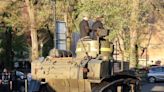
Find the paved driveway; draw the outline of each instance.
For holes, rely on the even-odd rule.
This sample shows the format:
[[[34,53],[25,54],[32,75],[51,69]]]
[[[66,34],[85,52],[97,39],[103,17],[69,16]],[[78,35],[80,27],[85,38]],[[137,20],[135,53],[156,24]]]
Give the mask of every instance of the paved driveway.
[[[144,83],[142,87],[142,92],[164,92],[164,82],[160,82],[162,83]]]

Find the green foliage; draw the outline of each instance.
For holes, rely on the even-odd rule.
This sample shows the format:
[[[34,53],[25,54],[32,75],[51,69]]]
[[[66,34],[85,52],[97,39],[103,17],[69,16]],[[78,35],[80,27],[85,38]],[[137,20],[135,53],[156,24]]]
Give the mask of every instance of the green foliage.
[[[29,52],[29,48],[30,49],[27,45],[26,36],[28,36],[31,34],[27,34],[31,32],[28,32],[31,26],[29,21],[30,19],[27,6],[24,0],[16,0],[16,1],[8,3],[2,8],[6,9],[3,11],[3,15],[1,16],[2,20],[7,26],[11,26],[13,29],[13,35],[12,44],[13,50],[15,53],[19,53],[24,51],[25,52]],[[52,27],[54,22],[53,21],[53,17],[52,6],[50,0],[28,0],[30,1],[30,5],[31,9],[34,9],[34,14],[35,20],[34,29],[40,31],[38,30],[45,28],[43,29],[52,30],[53,32],[53,27]],[[45,34],[44,36],[46,35],[48,40],[49,37],[48,36],[50,35]],[[22,54],[16,56],[18,56],[18,57]]]
[[[29,27],[29,18],[27,8],[25,2],[21,0],[17,0],[17,1],[12,3],[7,6],[9,7],[6,7],[6,11],[4,12],[8,15],[3,18],[5,22],[6,23],[10,26],[17,28],[21,28],[19,29],[27,31]],[[35,0],[31,0],[34,7],[35,20],[36,24],[35,22],[36,28],[34,29],[40,29],[45,27],[45,25],[50,24],[52,21],[52,13],[51,6],[49,0],[41,0],[37,1]]]
[[[79,21],[82,19],[83,13],[87,13],[92,17],[90,18],[95,18],[95,16],[99,15],[103,15],[104,17],[104,21],[103,21],[107,29],[113,30],[112,31],[110,38],[115,38],[122,29],[123,28],[128,25],[130,10],[131,10],[128,2],[130,1],[128,0],[118,0],[120,1],[114,0],[101,0],[103,1],[99,0],[82,0],[86,3],[83,3],[79,2],[77,6],[77,11],[78,17],[76,21],[78,22],[75,24],[79,24]],[[76,16],[77,16],[77,15],[74,15]]]
[[[0,57],[2,58],[0,59],[4,58],[2,57],[1,56],[3,56],[4,51],[4,35],[1,31],[0,34]]]
[[[27,42],[26,37],[25,35],[20,35],[14,34],[12,40],[13,38],[12,44],[12,48],[14,52],[22,52],[23,51],[28,52],[29,51],[28,46],[26,42]]]
[[[135,0],[132,3],[132,0],[56,0],[56,8],[53,13],[53,8],[54,6],[51,0],[30,0],[31,2],[31,7],[33,6],[34,10],[35,20],[35,29],[38,30],[43,29],[47,29],[53,31],[53,21],[54,15],[53,15],[56,11],[56,16],[55,16],[57,20],[64,20],[64,14],[66,13],[71,17],[68,21],[70,25],[72,21],[73,21],[75,25],[75,31],[79,31],[76,29],[79,28],[79,23],[81,20],[83,15],[87,13],[89,16],[90,14],[91,19],[93,19],[98,15],[103,15],[104,17],[103,22],[106,29],[110,29],[112,31],[111,32],[108,39],[112,41],[120,38],[124,46],[122,50],[129,53],[130,45],[130,40],[131,40],[130,36],[130,32],[135,31],[130,29],[131,27],[136,26],[137,36],[137,44],[139,47],[143,47],[142,45],[143,41],[149,37],[150,37],[150,30],[149,32],[150,25],[157,26],[156,28],[161,29],[162,29],[161,24],[162,26],[163,12],[163,4],[162,0],[139,0],[139,3],[137,11],[136,19],[131,19],[132,13],[136,13],[133,10],[134,7],[132,6]],[[21,51],[27,49],[26,44],[21,44],[22,43],[25,39],[23,36],[24,32],[29,31],[30,26],[28,12],[27,13],[27,8],[24,2],[24,0],[16,0],[13,2],[3,3],[2,5],[0,2],[0,21],[4,21],[8,26],[12,26],[14,30],[15,29],[19,29],[18,30],[13,32],[20,33],[21,35],[14,38],[13,38],[14,49],[19,52],[19,47]],[[132,24],[133,20],[136,20],[136,25]],[[158,20],[159,24],[154,25]],[[20,43],[22,46],[18,46]],[[48,36],[50,35],[44,34]]]
[[[145,40],[147,41],[148,37],[150,40],[151,35],[150,28],[152,27],[152,23],[154,25],[158,18],[159,17],[156,17],[160,15],[162,16],[161,9],[163,8],[161,7],[162,3],[161,0],[153,1],[155,0],[139,0],[139,4],[137,6],[139,7],[134,7],[138,10],[134,10],[133,4],[137,3],[137,1],[133,0],[134,1],[130,0],[82,0],[74,7],[76,7],[76,11],[74,11],[73,15],[75,19],[75,23],[77,28],[79,26],[79,22],[82,20],[82,16],[87,13],[93,20],[96,15],[102,15],[104,16],[104,20],[103,22],[106,28],[111,30],[111,32],[109,36],[109,40],[111,41],[119,39],[120,43],[123,44],[123,47],[121,47],[122,51],[126,53],[129,53],[128,58],[130,54],[131,45],[130,41],[134,38],[130,38],[132,37],[132,31],[136,31],[137,35],[136,43],[137,43],[138,48],[147,46],[149,45],[142,45],[145,44]],[[157,10],[161,13],[157,14],[156,9]],[[133,18],[133,13],[135,13]],[[136,28],[132,30],[131,28]],[[134,18],[136,19],[131,19]],[[127,30],[128,28],[128,32]]]

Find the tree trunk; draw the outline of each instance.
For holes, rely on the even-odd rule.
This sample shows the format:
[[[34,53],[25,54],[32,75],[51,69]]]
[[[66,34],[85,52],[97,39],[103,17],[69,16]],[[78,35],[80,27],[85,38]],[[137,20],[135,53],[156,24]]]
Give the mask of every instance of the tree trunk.
[[[125,34],[124,32],[125,37],[124,42],[124,57],[125,61],[128,61],[129,63],[130,59],[130,47],[131,49],[130,44],[130,30],[127,26],[124,30]]]
[[[72,28],[73,30],[72,25],[72,20],[71,22],[72,18],[72,14],[71,16],[72,11],[69,10],[71,6],[70,7],[69,1],[65,1],[63,2],[64,4],[64,10],[65,8],[64,16],[64,20],[66,23],[67,33],[67,37],[66,42],[67,50],[71,50],[71,46],[72,40],[71,41],[72,37],[72,33],[71,35],[72,31]]]
[[[6,39],[5,37],[6,42],[5,47],[6,56],[5,67],[7,67],[11,69],[12,67],[12,61],[13,57],[12,50],[12,39],[11,28],[10,27],[6,27],[5,30],[5,35]]]
[[[36,58],[37,60],[39,56],[38,47],[37,33],[37,30],[35,28],[35,22],[34,13],[34,9],[32,5],[30,7],[30,3],[29,0],[25,0],[26,6],[27,6],[27,10],[29,15],[30,23],[31,39],[32,43],[32,47],[31,51],[32,49],[31,53],[32,51],[31,56],[32,61],[36,60]]]
[[[130,62],[130,68],[133,68],[137,66],[138,58],[137,57],[138,55],[136,54],[138,54],[136,49],[138,48],[136,48],[137,42],[137,38],[138,34],[137,36],[138,21],[139,7],[139,0],[132,0],[132,6],[131,21],[130,36],[131,36],[130,39],[131,37],[130,45],[131,43],[131,47]]]

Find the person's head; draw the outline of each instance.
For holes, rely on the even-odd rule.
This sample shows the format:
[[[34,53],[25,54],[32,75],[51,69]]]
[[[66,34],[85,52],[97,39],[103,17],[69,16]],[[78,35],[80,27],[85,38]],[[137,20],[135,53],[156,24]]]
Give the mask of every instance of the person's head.
[[[89,14],[87,12],[83,12],[85,13],[82,13],[84,21],[85,20],[89,20]]]
[[[97,15],[96,18],[96,20],[101,20],[103,17],[103,15]]]
[[[88,16],[83,16],[84,21],[85,20],[89,20]]]
[[[4,67],[3,72],[7,73],[8,72],[6,68],[5,69]]]

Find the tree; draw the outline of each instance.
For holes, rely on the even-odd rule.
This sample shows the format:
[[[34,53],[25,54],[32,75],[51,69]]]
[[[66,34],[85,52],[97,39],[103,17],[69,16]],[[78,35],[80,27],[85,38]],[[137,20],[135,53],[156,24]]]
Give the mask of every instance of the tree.
[[[27,10],[29,15],[30,23],[30,30],[31,34],[32,46],[32,50],[31,48],[32,52],[32,57],[31,58],[33,62],[35,60],[38,59],[39,55],[38,51],[39,53],[38,48],[38,43],[37,34],[37,30],[35,28],[36,25],[35,24],[34,10],[33,5],[30,4],[29,0],[25,0],[26,6],[27,6]]]
[[[2,13],[7,15],[7,17],[2,17],[3,21],[8,25],[12,27],[13,27],[14,32],[18,33],[23,35],[24,34],[28,36],[30,32],[30,34],[31,34],[29,38],[31,39],[32,48],[31,52],[32,58],[31,56],[32,61],[36,60],[38,58],[39,54],[38,45],[39,45],[37,41],[41,39],[38,39],[37,34],[38,33],[40,29],[52,30],[52,26],[54,22],[53,21],[52,11],[50,3],[50,0],[38,0],[40,1],[34,0],[24,0],[26,1],[21,0],[18,0],[14,1],[7,1],[10,3],[4,7],[5,11]],[[46,35],[49,36],[49,35],[50,34]],[[49,39],[49,37],[46,38]]]
[[[110,28],[112,31],[109,36],[109,38],[111,41],[115,41],[119,42],[120,55],[121,53],[122,55],[122,60],[126,60],[130,61],[130,65],[131,67],[135,67],[138,66],[138,59],[139,55],[138,50],[142,50],[143,48],[143,43],[148,42],[151,38],[152,32],[148,29],[151,28],[152,24],[154,24],[157,22],[152,23],[149,21],[153,21],[154,17],[151,17],[151,14],[152,16],[154,9],[151,7],[159,7],[161,3],[160,0],[159,1],[143,0],[132,0],[134,1],[128,0],[85,0],[81,0],[81,2],[79,1],[77,6],[77,10],[74,15],[77,23],[75,24],[79,24],[83,12],[86,12],[91,15],[92,18],[98,14],[103,14],[105,18],[104,21],[106,28]],[[148,45],[145,46],[148,47]]]
[[[93,18],[97,15],[103,14],[104,18],[104,23],[106,28],[111,30],[111,32],[109,36],[109,40],[114,42],[115,40],[118,44],[119,41],[119,44],[120,54],[122,54],[122,59],[125,60],[130,60],[129,56],[130,54],[130,31],[131,33],[130,26],[131,26],[129,21],[131,20],[130,18],[132,10],[132,4],[130,0],[121,0],[117,1],[113,0],[93,0],[90,1],[82,0],[86,3],[80,2],[79,2],[77,7],[78,12],[76,16],[78,15],[77,22],[79,22],[79,20],[81,20],[82,13],[80,12],[88,12],[91,16]],[[77,23],[75,24],[79,24],[80,23]],[[124,43],[123,44],[123,45],[120,44]]]
[[[83,13],[88,13],[93,19],[96,15],[100,15],[103,14],[104,18],[104,23],[106,28],[111,30],[111,32],[109,36],[109,40],[111,41],[115,41],[119,42],[119,45],[120,53],[122,56],[122,60],[126,60],[130,61],[132,67],[133,67],[137,66],[138,58],[138,50],[142,50],[143,48],[148,47],[148,44],[143,46],[144,41],[150,41],[152,33],[153,32],[148,29],[153,28],[155,28],[161,30],[162,30],[162,22],[159,20],[162,20],[162,2],[159,0],[155,1],[151,0],[132,0],[134,1],[128,0],[71,0],[67,1],[63,0],[56,0],[56,6],[55,8],[51,1],[49,0],[25,0],[25,2],[22,0],[12,0],[14,1],[10,1],[0,8],[2,8],[3,12],[4,13],[0,13],[6,16],[1,16],[1,18],[8,26],[12,26],[15,31],[21,34],[31,31],[32,47],[33,51],[34,51],[32,55],[33,60],[38,58],[38,44],[37,33],[39,33],[39,30],[43,29],[47,29],[52,32],[55,28],[54,23],[54,14],[55,16],[56,14],[55,19],[60,20],[64,20],[68,23],[67,26],[71,34],[74,25],[77,29],[78,27],[79,21],[81,20]],[[52,12],[55,11],[54,13]]]
[[[137,66],[138,58],[138,46],[137,42],[138,38],[138,29],[139,25],[138,27],[139,21],[138,22],[139,16],[139,6],[140,0],[133,0],[132,3],[132,8],[131,19],[130,32],[130,36],[131,42],[130,40],[131,48],[131,55],[130,53],[131,60],[130,67],[137,67],[136,64]]]
[[[63,16],[65,12],[67,16],[68,10],[67,8],[68,2],[63,3],[63,1],[57,0],[57,5],[55,6],[59,7],[55,10],[56,13],[57,11],[56,16],[53,14],[54,1],[52,0],[25,0],[25,2],[22,0],[17,0],[13,2],[11,1],[8,2],[10,3],[3,8],[5,9],[4,13],[7,14],[7,17],[3,17],[3,19],[7,25],[9,25],[13,27],[14,32],[18,33],[19,34],[24,34],[29,35],[30,32],[31,34],[32,50],[31,56],[32,54],[32,61],[38,58],[38,45],[41,43],[42,39],[41,37],[36,37],[40,35],[36,35],[41,33],[44,34],[44,43],[46,43],[45,40],[48,41],[50,34],[53,33],[55,28],[54,23],[54,16],[56,19],[63,20],[68,18],[63,17]],[[43,29],[47,31],[47,32],[42,33],[41,30]],[[51,43],[53,43],[52,41],[51,39]],[[66,25],[69,26],[69,25],[70,24]],[[51,38],[52,40],[52,35]],[[47,33],[48,31],[48,35]],[[38,42],[39,40],[39,44]],[[48,52],[47,50],[46,52]]]

